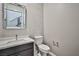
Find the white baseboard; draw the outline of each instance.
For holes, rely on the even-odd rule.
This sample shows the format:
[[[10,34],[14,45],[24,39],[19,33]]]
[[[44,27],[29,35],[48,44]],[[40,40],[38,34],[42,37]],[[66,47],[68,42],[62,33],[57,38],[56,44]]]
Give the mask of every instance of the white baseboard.
[[[53,53],[51,52],[47,53],[51,56],[57,56]]]

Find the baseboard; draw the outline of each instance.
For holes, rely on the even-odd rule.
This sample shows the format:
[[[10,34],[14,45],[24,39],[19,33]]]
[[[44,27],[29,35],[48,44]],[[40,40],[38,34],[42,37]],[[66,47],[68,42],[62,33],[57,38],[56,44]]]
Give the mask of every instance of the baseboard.
[[[54,53],[50,52],[49,51],[48,56],[56,56]]]

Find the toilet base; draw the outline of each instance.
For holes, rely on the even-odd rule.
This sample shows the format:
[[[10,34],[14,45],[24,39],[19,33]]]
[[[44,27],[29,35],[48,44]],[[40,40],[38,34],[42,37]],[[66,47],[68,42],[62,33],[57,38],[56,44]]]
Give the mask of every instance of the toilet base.
[[[47,56],[47,53],[42,52],[40,51],[41,56]]]

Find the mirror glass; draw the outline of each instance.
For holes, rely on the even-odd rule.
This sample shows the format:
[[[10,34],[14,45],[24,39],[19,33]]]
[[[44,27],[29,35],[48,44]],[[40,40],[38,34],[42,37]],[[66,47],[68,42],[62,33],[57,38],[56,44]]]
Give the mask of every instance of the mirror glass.
[[[24,29],[25,27],[25,14],[26,8],[25,10],[24,6],[17,4],[6,3],[5,5],[4,3],[4,15],[5,25],[6,29]]]

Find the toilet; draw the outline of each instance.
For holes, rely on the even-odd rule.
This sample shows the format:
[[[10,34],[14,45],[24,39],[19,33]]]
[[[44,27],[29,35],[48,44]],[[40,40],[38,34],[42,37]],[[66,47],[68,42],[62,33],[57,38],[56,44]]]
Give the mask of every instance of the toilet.
[[[47,56],[47,53],[49,53],[50,49],[47,45],[43,44],[43,36],[34,36],[35,43],[39,49],[41,57],[42,56]]]

